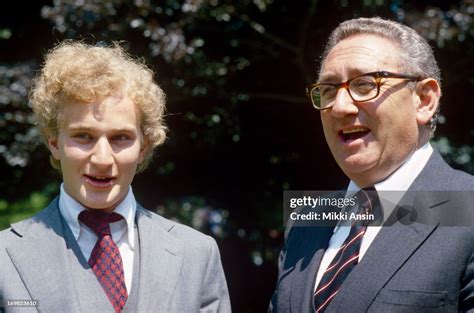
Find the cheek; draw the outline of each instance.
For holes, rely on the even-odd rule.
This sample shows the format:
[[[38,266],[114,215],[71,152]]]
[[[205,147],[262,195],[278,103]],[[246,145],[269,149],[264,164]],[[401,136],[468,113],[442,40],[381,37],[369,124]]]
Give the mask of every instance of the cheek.
[[[65,145],[62,149],[62,162],[75,163],[75,164],[88,158],[89,154],[88,152],[83,149],[81,149],[77,147]]]
[[[406,127],[412,127],[413,124],[416,124],[416,106],[410,93],[405,92],[399,95],[401,96],[395,96],[387,100],[388,104],[387,109],[385,115],[390,117],[399,127],[405,126]]]
[[[381,139],[392,145],[401,147],[398,145],[410,143],[417,134],[417,127],[415,114],[408,108],[404,108],[402,109],[394,109],[388,110],[379,114],[377,120],[378,133]]]
[[[324,112],[322,112],[321,115],[321,119],[323,131],[326,138],[327,139],[329,139],[330,134],[332,133],[331,131],[331,127],[333,124],[329,115]]]
[[[375,106],[367,108],[364,113],[367,115],[376,128],[377,127],[380,131],[387,130],[400,124],[400,122],[405,118],[405,114],[402,102],[395,101],[396,99],[389,98]]]
[[[80,149],[69,140],[65,139],[62,139],[58,141],[58,143],[60,154],[60,159],[61,163],[74,163],[79,161],[87,157],[87,153],[82,149]]]
[[[125,149],[121,151],[116,155],[116,159],[119,164],[123,166],[136,166],[140,161],[140,145],[135,145],[127,149]]]

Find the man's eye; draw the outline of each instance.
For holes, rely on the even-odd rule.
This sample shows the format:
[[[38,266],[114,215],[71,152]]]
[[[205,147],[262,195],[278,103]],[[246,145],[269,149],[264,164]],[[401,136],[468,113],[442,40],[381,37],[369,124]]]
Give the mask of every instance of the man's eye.
[[[80,134],[75,134],[73,137],[77,139],[84,140],[91,140],[92,138],[89,134],[83,133],[78,133]]]
[[[376,83],[372,80],[361,79],[354,81],[353,81],[350,86],[351,91],[353,91],[359,94],[366,94],[377,88],[377,87]]]
[[[130,139],[130,137],[129,136],[124,134],[119,134],[121,135],[117,135],[112,138],[115,141],[126,141]]]
[[[320,89],[320,93],[322,98],[331,98],[335,95],[336,91],[336,88],[333,86],[322,86],[318,89]]]

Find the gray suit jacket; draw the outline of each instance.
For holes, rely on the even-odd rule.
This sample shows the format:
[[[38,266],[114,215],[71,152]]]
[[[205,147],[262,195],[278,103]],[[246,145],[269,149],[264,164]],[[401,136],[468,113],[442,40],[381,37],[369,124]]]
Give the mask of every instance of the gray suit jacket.
[[[325,312],[414,312],[474,312],[474,238],[473,199],[474,181],[473,176],[451,169],[444,161],[438,153],[434,152],[427,164],[410,188],[411,191],[435,190],[438,192],[422,193],[412,193],[413,197],[401,201],[411,204],[423,218],[423,223],[416,221],[410,224],[402,224],[396,218],[391,226],[384,226],[374,240],[361,261],[351,272]],[[279,262],[279,274],[276,289],[270,304],[269,312],[293,312],[297,313],[314,312],[313,296],[316,274],[323,255],[333,231],[333,227],[293,227],[288,229]],[[466,219],[463,226],[442,226],[437,220],[441,216],[458,213]],[[451,193],[446,191],[469,190],[469,193]]]
[[[38,300],[38,306],[29,308],[21,307],[5,307],[6,312],[114,312],[112,307],[96,278],[79,250],[76,241],[73,246],[64,239],[73,234],[60,215],[58,208],[58,197],[48,207],[32,218],[13,224],[11,228],[0,232],[0,300]],[[138,206],[136,216],[139,239],[139,268],[138,297],[136,305],[137,312],[230,312],[230,301],[218,249],[214,239],[188,227],[171,221]]]

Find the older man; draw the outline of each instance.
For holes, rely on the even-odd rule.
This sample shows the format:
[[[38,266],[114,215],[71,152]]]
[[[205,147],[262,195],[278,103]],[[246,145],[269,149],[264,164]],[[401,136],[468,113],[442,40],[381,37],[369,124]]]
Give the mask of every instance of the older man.
[[[338,227],[288,227],[280,259],[278,283],[268,311],[275,312],[439,312],[474,311],[474,229],[472,221],[474,180],[470,175],[451,169],[428,142],[434,130],[441,96],[439,70],[430,47],[422,37],[410,28],[395,22],[378,18],[361,18],[343,22],[332,32],[323,55],[318,82],[308,88],[312,103],[320,113],[326,141],[338,165],[351,180],[346,193],[360,195],[359,209],[382,212],[384,226],[375,226],[368,223],[354,223],[350,226],[332,225]],[[381,195],[389,191],[398,191],[393,199],[398,206],[390,208]],[[404,222],[400,219],[406,215],[400,208],[402,203],[409,204],[408,215],[415,212],[416,216]],[[447,221],[445,217],[454,215],[464,217]]]
[[[213,239],[190,228],[168,220],[141,207],[135,199],[131,184],[136,172],[145,169],[155,147],[163,143],[167,131],[163,121],[164,105],[164,93],[154,80],[152,70],[130,56],[120,47],[96,47],[77,42],[64,42],[50,51],[31,93],[31,102],[47,147],[51,153],[51,162],[62,174],[63,182],[59,194],[49,206],[32,218],[14,224],[7,230],[0,232],[0,301],[0,311],[15,312],[230,312],[229,296],[217,246]]]

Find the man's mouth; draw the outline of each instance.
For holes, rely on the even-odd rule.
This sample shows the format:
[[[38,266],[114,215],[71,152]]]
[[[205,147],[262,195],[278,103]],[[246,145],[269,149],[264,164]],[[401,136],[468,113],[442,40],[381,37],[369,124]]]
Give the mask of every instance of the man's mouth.
[[[342,130],[339,131],[339,135],[341,139],[345,142],[347,142],[355,140],[363,137],[369,133],[370,129],[366,127],[361,126],[359,127],[355,127]]]
[[[109,176],[95,175],[90,175],[84,174],[84,176],[86,179],[92,186],[97,187],[104,187],[111,186],[116,178],[116,177]]]

